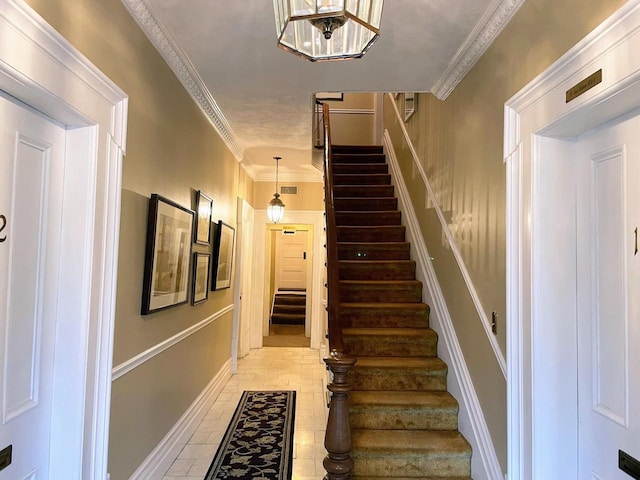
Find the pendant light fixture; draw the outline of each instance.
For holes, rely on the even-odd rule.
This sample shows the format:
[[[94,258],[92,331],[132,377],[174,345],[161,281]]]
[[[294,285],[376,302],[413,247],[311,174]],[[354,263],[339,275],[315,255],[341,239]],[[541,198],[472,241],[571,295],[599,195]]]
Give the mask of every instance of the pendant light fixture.
[[[279,47],[311,61],[324,61],[350,59],[362,57],[378,37],[383,4],[383,0],[273,0]]]
[[[267,215],[271,222],[276,223],[282,220],[284,214],[284,210],[285,206],[279,197],[278,188],[278,163],[281,158],[282,157],[277,156],[273,157],[276,162],[276,179],[275,183],[276,191],[273,198],[267,207]]]

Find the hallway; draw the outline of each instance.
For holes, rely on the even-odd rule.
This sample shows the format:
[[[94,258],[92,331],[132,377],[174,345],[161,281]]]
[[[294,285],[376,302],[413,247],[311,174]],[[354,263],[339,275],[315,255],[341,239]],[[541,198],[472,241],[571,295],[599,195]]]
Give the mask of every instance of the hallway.
[[[202,480],[206,473],[229,422],[244,390],[293,390],[297,391],[294,438],[293,480],[320,480],[325,476],[322,461],[326,454],[323,444],[327,411],[325,404],[325,368],[318,351],[307,348],[288,348],[266,347],[258,350],[252,350],[249,355],[238,361],[238,374],[231,378],[190,440],[166,474],[163,480]]]

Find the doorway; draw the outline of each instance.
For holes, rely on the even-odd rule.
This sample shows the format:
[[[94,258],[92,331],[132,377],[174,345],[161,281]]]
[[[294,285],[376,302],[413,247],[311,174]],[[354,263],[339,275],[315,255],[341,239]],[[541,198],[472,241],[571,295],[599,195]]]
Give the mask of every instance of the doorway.
[[[636,373],[624,364],[638,355],[623,347],[639,327],[637,317],[621,330],[625,316],[616,312],[617,320],[598,331],[599,306],[594,304],[593,285],[615,279],[609,286],[638,282],[631,270],[620,276],[629,245],[634,246],[633,222],[621,213],[629,199],[619,191],[633,171],[624,171],[626,145],[634,143],[607,129],[615,123],[635,117],[633,110],[640,108],[640,62],[630,62],[628,52],[640,48],[640,1],[631,1],[624,6],[531,83],[505,104],[505,160],[507,167],[507,203],[508,431],[508,477],[513,480],[544,478],[629,478],[618,467],[617,449],[601,450],[603,457],[588,465],[581,451],[587,445],[582,430],[605,411],[610,418],[604,422],[619,420],[625,404],[639,387]],[[601,70],[604,79],[573,100],[566,100],[569,89]],[[593,240],[617,245],[604,260],[612,270],[593,268],[598,256],[606,255],[593,247]],[[599,292],[611,301],[610,313],[620,308],[623,288]],[[626,428],[635,439],[630,455],[639,456],[638,420],[629,418]],[[592,369],[599,352],[616,351],[604,364]],[[602,131],[610,146],[592,144],[585,150],[589,138],[595,139]],[[614,435],[606,440],[624,450],[626,443]],[[599,387],[595,381],[604,380],[603,371],[617,373]],[[604,385],[613,389],[609,396],[600,394]],[[601,216],[591,216],[600,201]],[[579,166],[586,161],[589,166],[588,174]],[[603,214],[601,209],[610,204],[610,211]],[[627,382],[630,389],[621,393]]]
[[[311,259],[313,232],[313,225],[293,224],[285,225],[271,225],[268,229],[268,251],[270,252],[269,287],[270,309],[268,317],[268,332],[263,339],[263,346],[288,347],[310,347],[310,324],[307,320],[312,298],[309,280],[311,279]]]

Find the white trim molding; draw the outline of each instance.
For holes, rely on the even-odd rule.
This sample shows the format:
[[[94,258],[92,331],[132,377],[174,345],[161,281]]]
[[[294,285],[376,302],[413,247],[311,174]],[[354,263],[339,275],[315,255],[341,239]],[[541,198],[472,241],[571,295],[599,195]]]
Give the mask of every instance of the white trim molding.
[[[175,39],[163,25],[146,0],[122,0],[122,2],[148,38],[165,60],[172,70],[223,140],[238,161],[242,161],[244,152],[238,141],[237,137],[208,89],[204,83],[186,54],[180,47]]]
[[[443,74],[430,91],[439,99],[445,100],[487,50],[493,42],[513,17],[525,0],[494,0],[492,2],[456,54]]]
[[[231,377],[231,359],[229,359],[218,372],[192,404],[132,475],[128,480],[162,480],[166,473],[196,430],[222,390]]]
[[[576,202],[575,189],[575,138],[582,134],[640,107],[640,57],[628,53],[640,50],[640,0],[630,0],[546,70],[505,103],[504,159],[507,167],[507,348],[509,363],[507,382],[508,424],[507,430],[509,479],[516,480],[557,477],[576,480],[578,473],[578,395],[577,309],[583,308],[577,303],[576,263],[584,259],[577,258]],[[566,92],[601,68],[603,80],[570,102],[566,102]],[[550,416],[541,408],[553,403],[561,416]],[[564,276],[572,279],[561,286],[562,299],[557,299],[557,281]],[[569,315],[561,310],[566,302],[575,310]],[[559,243],[549,232],[563,238]]]
[[[428,178],[406,128],[395,101],[390,102],[394,109],[405,140],[412,154],[414,165],[419,173],[426,188],[431,202],[434,206],[436,212],[448,242],[450,249],[454,256],[473,302],[499,366],[505,378],[507,370],[506,363],[506,359],[501,349],[495,336],[491,330],[491,324],[482,305],[481,301],[458,247],[454,239],[441,208],[434,193]],[[385,132],[385,139],[389,141],[387,132]],[[391,97],[391,93],[387,94]]]
[[[217,320],[226,314],[234,310],[234,305],[231,304],[215,313],[207,318],[167,339],[155,345],[143,352],[113,368],[112,373],[112,380],[114,381],[133,370],[147,361],[199,331]]]
[[[81,478],[89,480],[103,480],[107,475],[112,353],[115,312],[122,162],[126,146],[128,96],[22,0],[0,0],[0,89],[67,127],[67,150],[65,156],[65,179],[62,215],[62,229],[55,348],[52,417],[50,432],[51,441],[49,474],[51,478]]]
[[[407,229],[408,239],[415,254],[418,279],[426,286],[425,299],[432,308],[430,315],[430,324],[437,331],[442,342],[438,343],[438,354],[451,369],[454,378],[448,377],[448,389],[460,402],[459,429],[471,445],[474,453],[472,460],[472,470],[475,480],[503,480],[503,475],[476,391],[464,358],[462,350],[457,338],[451,317],[420,228],[419,223],[398,162],[388,131],[385,131],[383,143],[398,195]]]

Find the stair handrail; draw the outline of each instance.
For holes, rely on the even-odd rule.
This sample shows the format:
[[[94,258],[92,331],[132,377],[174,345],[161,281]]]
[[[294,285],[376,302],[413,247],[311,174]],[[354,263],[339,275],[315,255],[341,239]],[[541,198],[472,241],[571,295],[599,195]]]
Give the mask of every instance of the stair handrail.
[[[354,465],[351,455],[351,437],[348,400],[349,384],[347,378],[348,373],[357,360],[345,354],[340,316],[340,296],[337,233],[334,202],[332,168],[331,132],[329,116],[329,105],[322,104],[323,123],[324,157],[325,218],[326,226],[327,313],[329,356],[323,360],[332,374],[332,381],[327,387],[331,394],[325,439],[325,447],[328,453],[323,462],[327,474],[324,480],[348,480]]]

